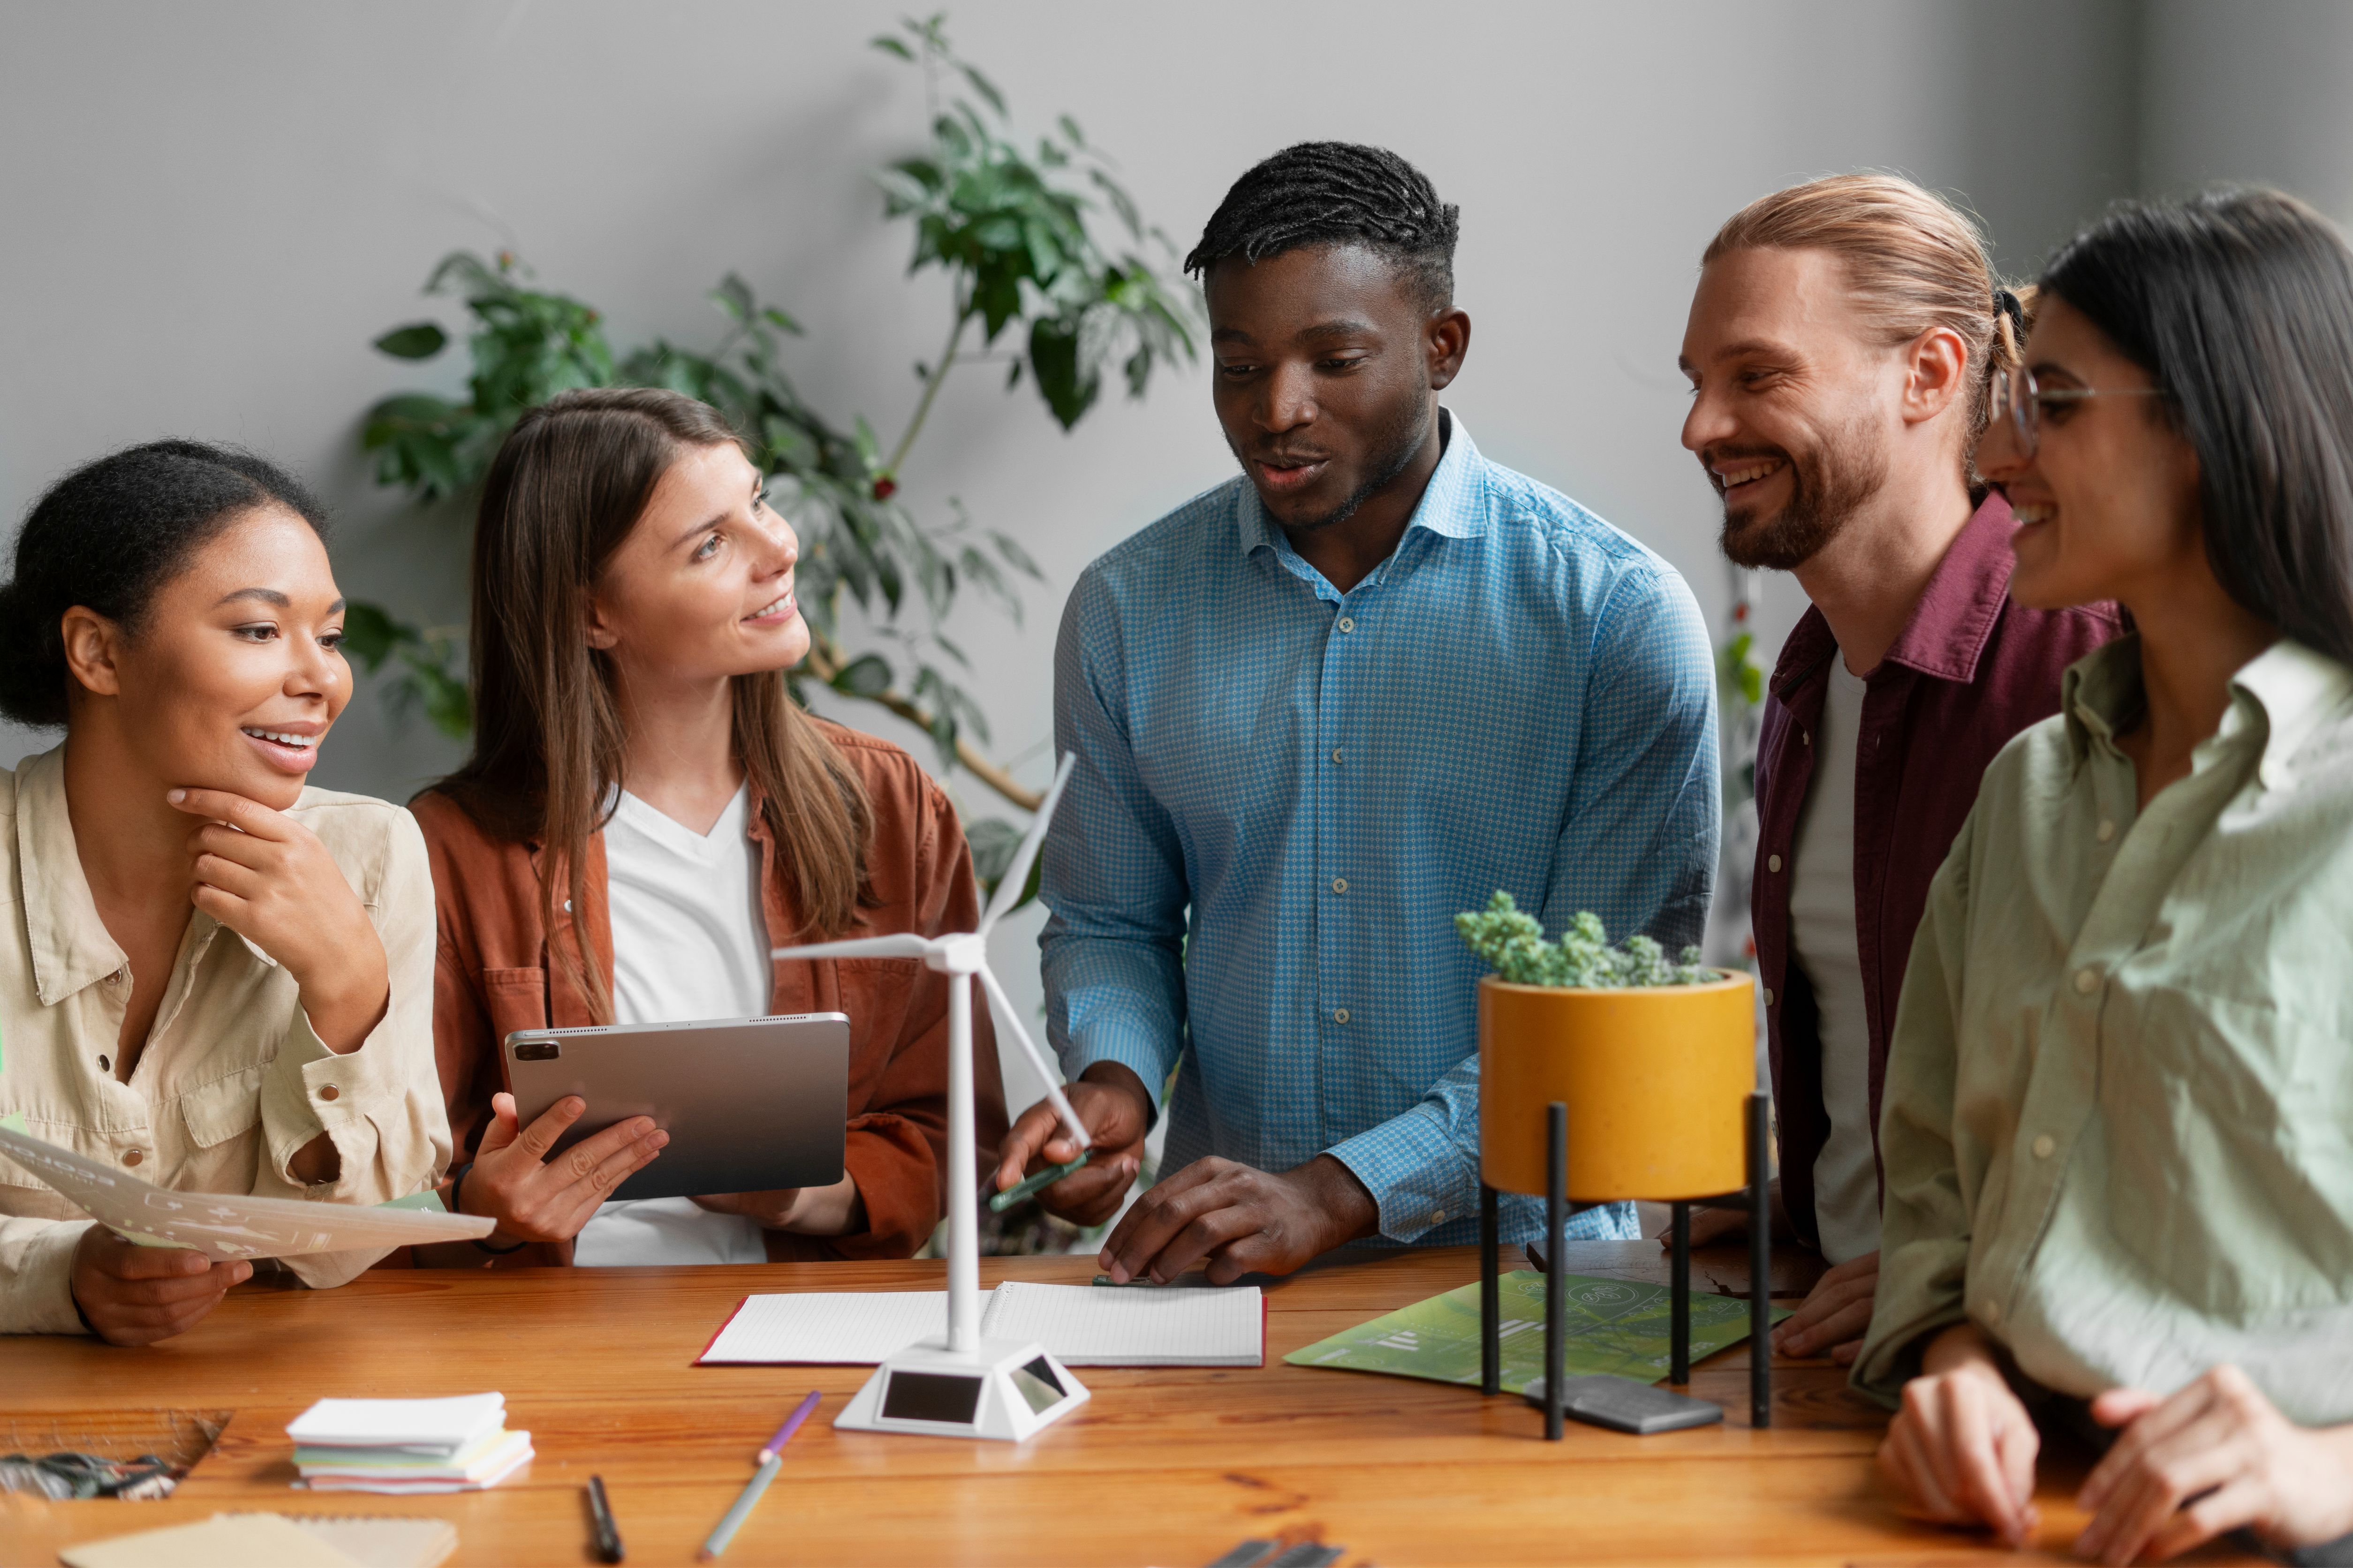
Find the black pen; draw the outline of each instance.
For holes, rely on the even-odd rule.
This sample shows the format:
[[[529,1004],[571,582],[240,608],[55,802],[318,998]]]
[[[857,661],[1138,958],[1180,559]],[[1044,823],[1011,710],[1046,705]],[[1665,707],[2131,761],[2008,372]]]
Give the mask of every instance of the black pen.
[[[594,1549],[599,1561],[606,1563],[619,1563],[624,1560],[625,1552],[600,1476],[591,1475],[586,1485],[595,1531]]]

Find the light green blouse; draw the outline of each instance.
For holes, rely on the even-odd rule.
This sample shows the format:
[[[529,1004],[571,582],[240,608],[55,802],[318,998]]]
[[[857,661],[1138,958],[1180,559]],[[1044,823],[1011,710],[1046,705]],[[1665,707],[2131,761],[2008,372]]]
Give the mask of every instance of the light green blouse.
[[[1967,1318],[2008,1347],[2027,1376],[2083,1397],[2121,1384],[2168,1393],[2224,1361],[2240,1365],[2289,1416],[2310,1425],[2353,1421],[2353,669],[2284,640],[2238,671],[2221,729],[2195,751],[2191,771],[2137,812],[2136,771],[2112,738],[2133,723],[2143,701],[2137,637],[2107,645],[2065,672],[2061,713],[2018,736],[1988,769],[1975,809],[1934,881],[1902,993],[1883,1091],[1884,1227],[1876,1309],[1853,1382],[1892,1402],[1933,1331]]]

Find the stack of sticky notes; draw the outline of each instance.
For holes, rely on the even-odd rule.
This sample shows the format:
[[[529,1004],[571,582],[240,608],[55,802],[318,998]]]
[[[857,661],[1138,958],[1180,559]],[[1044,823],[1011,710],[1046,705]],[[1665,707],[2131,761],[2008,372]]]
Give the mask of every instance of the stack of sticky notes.
[[[295,1460],[302,1483],[311,1489],[400,1494],[449,1492],[486,1489],[506,1479],[533,1458],[529,1432],[507,1430],[501,1393],[437,1399],[322,1399],[286,1428],[296,1444]]]

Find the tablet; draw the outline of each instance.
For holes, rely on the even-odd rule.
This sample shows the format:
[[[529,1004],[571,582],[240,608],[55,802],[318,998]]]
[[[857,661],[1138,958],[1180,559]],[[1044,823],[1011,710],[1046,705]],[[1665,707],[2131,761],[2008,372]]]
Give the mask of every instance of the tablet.
[[[671,1137],[658,1157],[621,1184],[610,1197],[620,1200],[715,1194],[831,1184],[843,1175],[849,1029],[846,1014],[829,1013],[802,1016],[517,1031],[505,1038],[501,1061],[524,1128],[565,1095],[578,1095],[586,1101],[586,1112],[555,1144],[551,1160],[584,1138],[631,1116],[649,1116]]]

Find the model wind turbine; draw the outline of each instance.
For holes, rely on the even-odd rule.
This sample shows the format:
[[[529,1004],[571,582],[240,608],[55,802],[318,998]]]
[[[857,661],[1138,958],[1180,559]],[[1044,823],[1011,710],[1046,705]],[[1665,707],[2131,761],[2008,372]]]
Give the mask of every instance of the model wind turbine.
[[[944,1337],[916,1342],[885,1360],[834,1423],[839,1428],[1020,1440],[1075,1409],[1091,1395],[1054,1357],[1035,1342],[982,1340],[979,1330],[976,1170],[971,984],[976,976],[1045,1083],[1049,1100],[1082,1152],[1092,1141],[987,963],[985,943],[992,929],[1018,900],[1076,759],[1066,756],[975,932],[928,938],[907,932],[773,950],[772,958],[797,960],[858,957],[917,957],[949,979],[948,1190],[948,1317]]]

